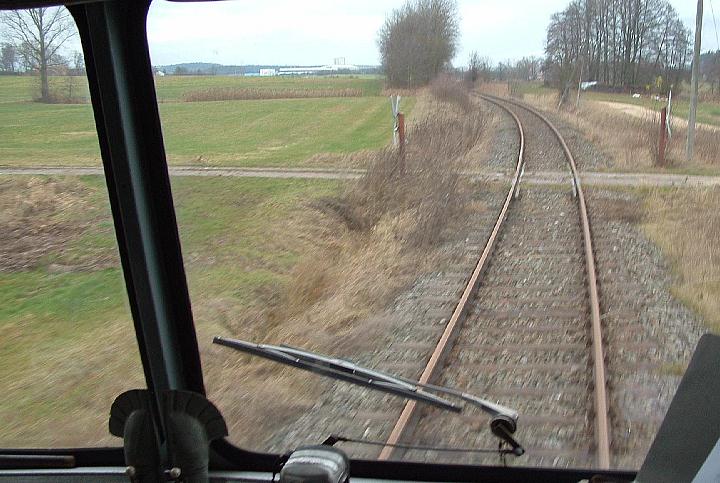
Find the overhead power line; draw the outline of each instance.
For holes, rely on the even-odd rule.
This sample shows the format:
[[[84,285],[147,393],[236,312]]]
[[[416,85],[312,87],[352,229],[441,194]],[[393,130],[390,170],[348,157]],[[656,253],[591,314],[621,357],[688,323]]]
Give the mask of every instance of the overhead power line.
[[[720,40],[718,35],[718,31],[715,14],[714,15],[714,10],[712,2],[712,0],[709,0],[711,11],[713,22],[715,32],[717,49],[720,50]]]

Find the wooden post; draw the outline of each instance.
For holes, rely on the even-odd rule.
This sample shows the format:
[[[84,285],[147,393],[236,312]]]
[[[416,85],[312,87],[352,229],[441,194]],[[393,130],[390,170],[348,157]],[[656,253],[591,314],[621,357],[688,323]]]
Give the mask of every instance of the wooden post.
[[[397,116],[398,120],[398,133],[399,141],[400,167],[400,173],[405,173],[405,128],[404,113],[398,112]]]
[[[668,140],[672,140],[672,131],[671,127],[672,121],[672,89],[670,89],[668,93],[667,111],[666,116],[667,134]]]
[[[665,156],[667,137],[667,108],[663,107],[661,111],[658,153],[658,165],[663,166],[665,165]]]

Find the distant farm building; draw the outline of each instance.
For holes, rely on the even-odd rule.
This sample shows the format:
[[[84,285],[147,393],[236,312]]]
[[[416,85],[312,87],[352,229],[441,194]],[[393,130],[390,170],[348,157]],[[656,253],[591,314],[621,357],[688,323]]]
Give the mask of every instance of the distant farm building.
[[[294,75],[324,75],[336,73],[354,72],[361,69],[357,66],[345,63],[345,57],[336,57],[332,64],[317,66],[295,66],[271,68],[263,68],[259,69],[259,76]]]
[[[347,64],[340,65],[338,64],[334,64],[330,65],[301,67],[294,67],[278,68],[278,75],[316,75],[338,73],[338,72],[355,71],[359,70],[358,66]]]

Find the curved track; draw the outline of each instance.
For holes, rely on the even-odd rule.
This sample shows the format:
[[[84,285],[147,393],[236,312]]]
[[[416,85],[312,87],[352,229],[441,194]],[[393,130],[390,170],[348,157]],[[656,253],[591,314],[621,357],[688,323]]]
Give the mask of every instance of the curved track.
[[[527,106],[509,100],[482,95],[484,99],[507,111],[515,121],[520,138],[518,160],[511,186],[488,241],[450,320],[421,377],[421,382],[435,382],[459,387],[517,409],[521,413],[517,438],[526,445],[528,452],[518,463],[560,466],[592,466],[608,469],[610,463],[606,389],[599,302],[590,227],[583,193],[572,154],[557,129],[542,114]],[[415,444],[487,447],[495,442],[487,429],[485,416],[474,413],[461,417],[452,417],[431,409],[426,411],[410,401],[405,406],[379,458],[438,459],[444,456],[425,451],[401,455],[391,445],[410,442]],[[526,189],[517,200],[522,174],[526,169],[566,169],[569,174],[567,187],[560,189]],[[482,462],[484,457],[471,454],[451,457],[453,462]],[[532,135],[526,145],[524,125],[531,128]]]

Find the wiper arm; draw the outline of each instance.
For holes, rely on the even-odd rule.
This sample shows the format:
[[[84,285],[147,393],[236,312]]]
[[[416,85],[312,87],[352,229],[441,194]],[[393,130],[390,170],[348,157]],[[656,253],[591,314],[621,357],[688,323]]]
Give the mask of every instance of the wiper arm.
[[[421,390],[420,386],[412,383],[407,380],[362,367],[349,361],[325,356],[286,346],[278,346],[266,344],[259,344],[216,336],[213,340],[214,343],[305,370],[373,389],[419,401],[447,410],[459,413],[462,409],[448,400]]]
[[[363,367],[350,361],[330,357],[284,345],[278,346],[266,344],[259,344],[216,336],[213,340],[214,343],[322,375],[422,402],[457,413],[461,412],[462,408],[443,398],[427,392],[431,391],[446,394],[460,399],[479,408],[492,416],[490,426],[492,433],[512,445],[514,455],[521,456],[525,450],[511,437],[517,427],[518,413],[514,410],[453,388],[421,383],[404,377],[391,375]]]

